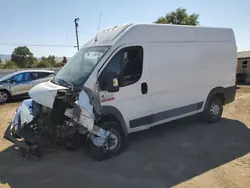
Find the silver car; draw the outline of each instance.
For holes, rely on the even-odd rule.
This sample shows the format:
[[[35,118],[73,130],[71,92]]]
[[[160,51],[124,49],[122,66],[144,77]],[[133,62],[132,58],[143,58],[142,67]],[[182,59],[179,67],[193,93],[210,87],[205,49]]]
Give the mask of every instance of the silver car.
[[[14,97],[19,97],[27,95],[29,90],[34,86],[40,83],[48,81],[52,79],[55,75],[54,71],[42,70],[28,70],[26,71],[21,71],[13,73],[12,73],[1,78],[0,79],[0,104],[5,102]]]

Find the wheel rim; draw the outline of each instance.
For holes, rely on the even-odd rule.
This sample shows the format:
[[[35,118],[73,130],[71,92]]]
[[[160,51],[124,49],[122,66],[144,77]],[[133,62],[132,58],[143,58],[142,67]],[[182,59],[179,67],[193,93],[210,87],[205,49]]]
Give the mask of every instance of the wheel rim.
[[[0,91],[0,102],[6,102],[8,98],[8,97],[7,93],[3,92]]]
[[[212,104],[210,107],[210,114],[214,116],[218,116],[220,111],[220,108],[218,104]]]
[[[118,147],[119,149],[120,141],[120,134],[118,133],[119,132],[113,129],[109,129],[108,131],[110,132],[110,137],[105,145],[103,149],[105,150],[103,151],[112,151],[117,150]]]

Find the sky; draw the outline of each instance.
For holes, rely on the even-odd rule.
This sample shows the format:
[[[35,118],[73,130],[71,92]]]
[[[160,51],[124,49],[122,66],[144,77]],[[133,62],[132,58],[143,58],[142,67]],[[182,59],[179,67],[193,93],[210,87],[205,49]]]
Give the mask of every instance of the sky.
[[[102,15],[100,26],[100,30],[113,25],[119,25],[125,23],[151,23],[161,16],[179,7],[186,8],[188,13],[197,13],[200,15],[199,20],[201,26],[225,27],[229,27],[233,29],[235,33],[238,51],[250,50],[250,0],[177,0],[173,1],[159,0],[128,0],[124,1],[118,0],[27,0],[0,0],[0,54],[11,54],[16,45],[21,44],[27,44],[33,54],[37,57],[52,55],[72,57],[77,49],[73,47],[65,47],[68,45],[72,46],[76,45],[74,22],[75,17],[80,17],[79,26],[79,42],[81,46],[96,34],[101,11]],[[62,47],[30,46],[30,45],[65,45]]]

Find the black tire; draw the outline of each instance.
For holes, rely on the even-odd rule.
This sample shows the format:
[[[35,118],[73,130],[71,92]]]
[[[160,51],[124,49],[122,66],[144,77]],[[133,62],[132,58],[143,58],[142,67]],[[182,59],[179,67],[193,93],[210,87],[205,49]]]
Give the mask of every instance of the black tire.
[[[0,90],[0,104],[4,104],[5,103],[9,100],[10,96],[8,92],[4,90]]]
[[[105,150],[105,148],[101,147],[96,147],[98,146],[94,145],[92,141],[90,141],[90,152],[93,159],[100,161],[110,158],[114,156],[118,155],[124,151],[127,145],[126,138],[126,137],[121,127],[117,122],[112,121],[110,122],[106,122],[101,126],[103,129],[111,131],[114,135],[115,134],[118,139],[116,140],[118,141],[116,145],[116,147],[111,150]]]
[[[213,123],[218,122],[221,118],[223,111],[223,103],[221,98],[217,96],[213,96],[215,97],[212,97],[208,103],[208,104],[205,108],[203,113],[203,117],[205,121],[206,122],[210,124]]]

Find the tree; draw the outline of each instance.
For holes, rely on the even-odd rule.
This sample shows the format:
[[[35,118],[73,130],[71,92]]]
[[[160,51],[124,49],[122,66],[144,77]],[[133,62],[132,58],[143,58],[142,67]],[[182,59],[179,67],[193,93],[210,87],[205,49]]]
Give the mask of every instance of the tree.
[[[188,14],[184,8],[177,8],[176,10],[166,14],[166,16],[158,18],[154,23],[167,24],[187,25],[197,25],[199,24],[198,17],[199,19],[199,14],[194,13],[189,15]]]
[[[11,58],[11,59],[18,67],[22,68],[31,67],[33,63],[34,60],[33,53],[31,53],[28,47],[24,46],[18,46],[20,47],[16,47],[12,53]]]
[[[0,65],[2,63],[2,59],[0,57]]]
[[[53,67],[56,63],[55,56],[53,55],[49,55],[47,59],[49,64]]]

